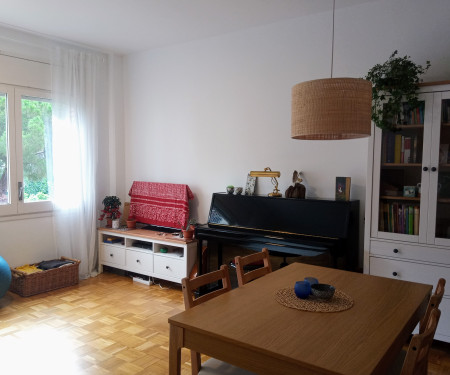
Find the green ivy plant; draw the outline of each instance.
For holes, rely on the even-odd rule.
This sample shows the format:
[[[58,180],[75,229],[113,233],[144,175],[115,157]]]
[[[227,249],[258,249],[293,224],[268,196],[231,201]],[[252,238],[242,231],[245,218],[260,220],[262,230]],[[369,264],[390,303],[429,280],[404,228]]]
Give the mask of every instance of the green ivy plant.
[[[402,103],[407,103],[411,109],[417,108],[420,104],[417,95],[419,84],[422,80],[419,77],[425,73],[431,65],[428,60],[425,67],[416,64],[410,60],[410,56],[396,57],[398,52],[396,49],[385,63],[375,65],[364,78],[372,83],[372,119],[376,126],[386,130],[394,131],[398,130],[397,126],[402,109]]]

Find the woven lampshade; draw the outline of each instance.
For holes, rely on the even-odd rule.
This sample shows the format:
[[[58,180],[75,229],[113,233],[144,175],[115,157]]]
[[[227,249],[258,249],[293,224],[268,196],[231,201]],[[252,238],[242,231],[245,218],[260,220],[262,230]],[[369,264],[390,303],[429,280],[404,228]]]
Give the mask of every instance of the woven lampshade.
[[[291,137],[296,139],[311,140],[326,140],[349,139],[371,136],[371,116],[372,86],[369,81],[357,78],[329,78],[303,82],[296,85],[292,88],[292,106]]]

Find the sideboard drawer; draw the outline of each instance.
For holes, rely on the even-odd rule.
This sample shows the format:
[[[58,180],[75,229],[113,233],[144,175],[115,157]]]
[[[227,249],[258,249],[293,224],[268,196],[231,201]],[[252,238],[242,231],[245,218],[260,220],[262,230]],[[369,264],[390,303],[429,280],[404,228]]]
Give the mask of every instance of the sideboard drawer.
[[[430,247],[426,245],[416,244],[410,244],[399,242],[394,242],[375,240],[370,240],[370,255],[385,256],[400,259],[405,259],[430,262],[432,263],[447,264],[450,266],[450,253],[448,249],[436,247]]]
[[[370,257],[370,274],[372,275],[385,277],[432,285],[434,290],[440,277],[445,279],[450,281],[450,268],[404,261],[374,257]],[[450,295],[450,291],[446,291],[446,295]]]
[[[162,277],[167,277],[171,280],[180,283],[182,278],[186,276],[185,262],[183,260],[172,257],[164,256],[160,256],[154,255],[154,271],[155,277],[161,276]]]
[[[125,248],[111,245],[107,245],[101,244],[100,247],[100,258],[103,262],[119,266],[124,266],[125,264]]]
[[[127,250],[126,255],[126,261],[127,269],[134,272],[146,275],[150,275],[153,271],[153,256],[152,252],[137,251],[131,250]]]

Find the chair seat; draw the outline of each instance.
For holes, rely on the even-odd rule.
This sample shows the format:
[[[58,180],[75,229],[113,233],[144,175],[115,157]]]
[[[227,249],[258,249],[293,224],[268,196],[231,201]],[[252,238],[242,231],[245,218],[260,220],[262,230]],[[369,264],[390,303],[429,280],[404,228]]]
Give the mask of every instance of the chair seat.
[[[201,375],[257,375],[254,373],[237,367],[222,361],[212,358],[205,361],[207,362],[202,363],[201,369],[198,374]]]

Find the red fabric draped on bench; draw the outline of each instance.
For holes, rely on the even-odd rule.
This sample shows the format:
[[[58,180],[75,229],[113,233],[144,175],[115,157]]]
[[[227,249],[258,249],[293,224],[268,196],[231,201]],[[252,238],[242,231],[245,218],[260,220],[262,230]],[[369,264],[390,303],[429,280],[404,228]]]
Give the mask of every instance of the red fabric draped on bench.
[[[129,192],[130,199],[130,216],[134,216],[138,222],[167,227],[178,228],[185,228],[189,217],[189,200],[193,199],[194,197],[188,185],[182,184],[160,183],[152,182],[134,181]]]

